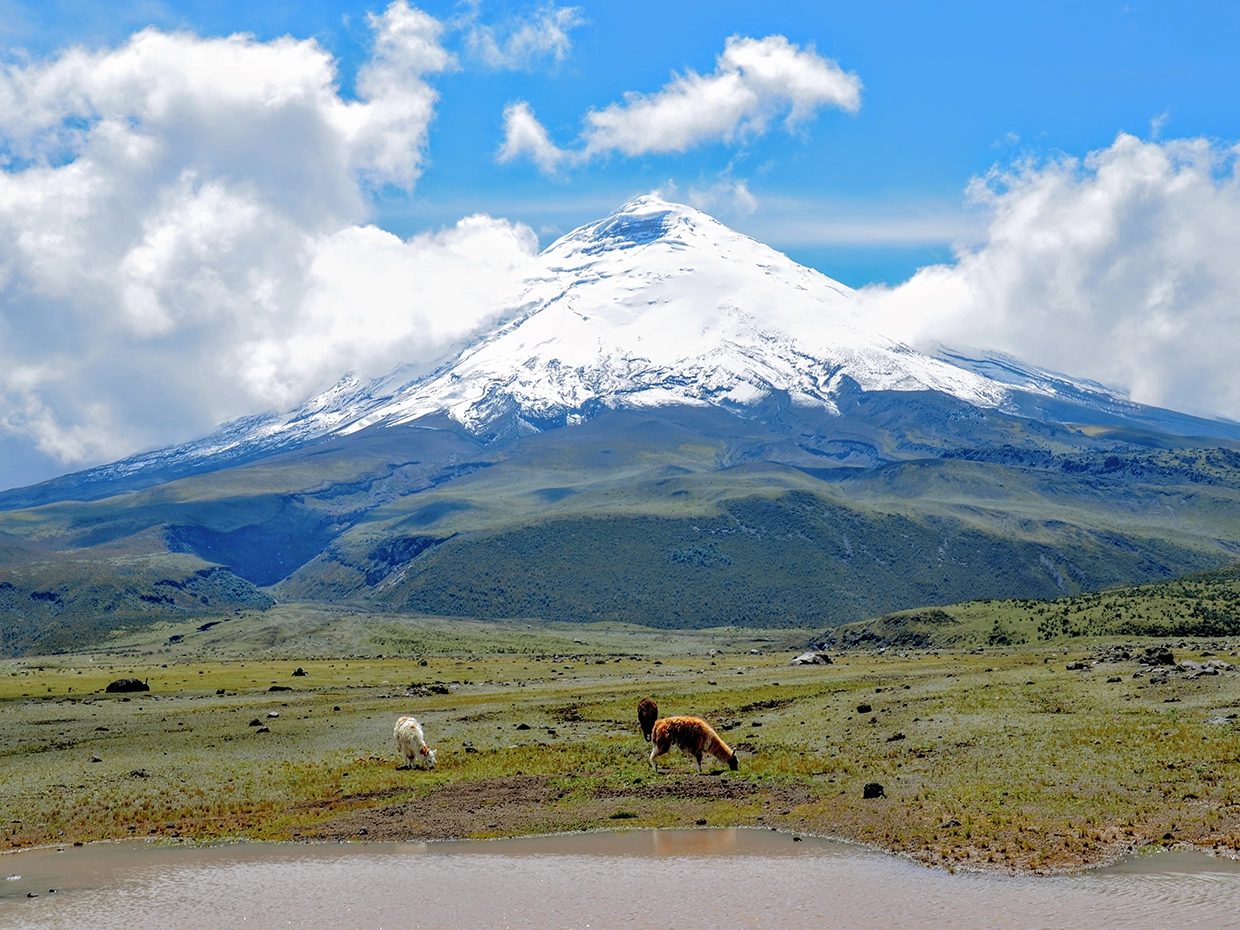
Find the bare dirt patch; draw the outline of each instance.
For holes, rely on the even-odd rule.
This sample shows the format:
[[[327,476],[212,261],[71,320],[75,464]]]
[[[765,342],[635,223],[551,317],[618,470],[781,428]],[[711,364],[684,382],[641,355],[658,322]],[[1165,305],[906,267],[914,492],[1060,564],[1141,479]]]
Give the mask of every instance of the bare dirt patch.
[[[730,818],[735,818],[737,803],[752,809],[752,815],[740,817],[744,822],[763,823],[764,811],[783,812],[813,800],[812,792],[800,785],[759,785],[741,779],[691,775],[650,782],[626,783],[603,779],[541,776],[504,777],[475,782],[461,782],[433,789],[421,796],[396,803],[350,811],[299,831],[301,839],[402,841],[559,832],[602,827],[668,825],[691,826],[705,821],[714,805],[727,805]],[[339,809],[334,802],[322,802],[321,810]]]

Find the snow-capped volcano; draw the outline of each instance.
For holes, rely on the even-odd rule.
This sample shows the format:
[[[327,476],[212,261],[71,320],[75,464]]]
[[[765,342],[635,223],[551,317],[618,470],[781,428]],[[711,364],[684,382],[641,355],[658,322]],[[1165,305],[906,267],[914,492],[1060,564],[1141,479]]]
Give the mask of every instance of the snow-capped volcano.
[[[498,418],[515,414],[529,424],[570,423],[592,408],[676,404],[746,405],[777,391],[787,392],[795,402],[833,409],[832,397],[846,376],[866,390],[940,390],[980,406],[997,406],[1007,392],[996,382],[844,323],[852,290],[687,206],[648,196],[627,204],[613,215],[565,235],[540,255],[540,271],[529,278],[508,323],[473,343],[433,375],[397,389],[389,397],[336,428],[345,433],[378,423],[404,423],[441,411],[475,432],[483,431]]]
[[[1003,409],[1017,415],[1068,422],[1102,413],[1185,434],[1216,434],[1203,420],[1139,406],[1099,385],[1081,383],[999,356],[976,358],[944,350],[936,358],[851,324],[853,290],[696,210],[652,195],[638,198],[606,218],[574,230],[548,247],[510,305],[495,308],[500,323],[428,374],[401,368],[367,383],[351,376],[292,411],[239,419],[199,441],[136,456],[71,477],[74,486],[130,476],[185,473],[251,459],[326,436],[352,434],[367,427],[404,425],[432,415],[447,416],[482,438],[574,424],[605,408],[714,405],[741,411],[775,392],[786,393],[794,403],[836,413],[834,398],[846,380],[866,391],[939,391],[978,407]],[[1220,435],[1240,435],[1232,423]]]

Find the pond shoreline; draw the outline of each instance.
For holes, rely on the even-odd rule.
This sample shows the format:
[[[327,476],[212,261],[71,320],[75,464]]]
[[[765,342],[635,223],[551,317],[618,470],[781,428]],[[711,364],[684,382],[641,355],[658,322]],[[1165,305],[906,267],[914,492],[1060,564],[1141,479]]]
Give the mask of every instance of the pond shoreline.
[[[635,929],[664,924],[675,909],[677,925],[691,929],[740,924],[753,930],[835,927],[864,930],[901,926],[913,930],[984,926],[1000,930],[1022,930],[1032,925],[1076,930],[1145,925],[1214,930],[1232,926],[1240,903],[1240,863],[1182,851],[1135,857],[1106,869],[1056,876],[928,869],[863,845],[760,829],[604,830],[491,841],[286,843],[246,842],[201,846],[145,840],[30,850],[0,861],[16,871],[0,884],[0,924],[11,930],[83,930],[124,925],[134,930],[172,926],[193,930],[227,926],[374,927],[415,923],[422,928],[600,926]]]
[[[538,841],[662,833],[701,834],[718,834],[726,832],[763,835],[773,833],[792,842],[809,840],[828,843],[921,866],[933,872],[1002,876],[1033,876],[1050,878],[1104,872],[1128,863],[1151,862],[1164,855],[1189,856],[1234,863],[1240,871],[1240,853],[1186,844],[1151,846],[1144,849],[1118,852],[1102,860],[1078,866],[1036,870],[1001,867],[991,864],[966,863],[950,867],[909,853],[841,836],[818,833],[812,831],[748,825],[719,825],[687,827],[603,827],[555,832],[466,836],[376,838],[368,835],[345,838],[303,837],[279,840],[227,837],[205,839],[162,837],[110,838],[71,844],[53,843],[17,849],[0,850],[0,862],[15,861],[30,853],[64,852],[74,849],[130,848],[207,850],[240,848],[299,850],[304,849],[326,850],[339,847],[368,849],[397,848],[415,846],[434,851],[438,848],[458,852],[521,841]]]

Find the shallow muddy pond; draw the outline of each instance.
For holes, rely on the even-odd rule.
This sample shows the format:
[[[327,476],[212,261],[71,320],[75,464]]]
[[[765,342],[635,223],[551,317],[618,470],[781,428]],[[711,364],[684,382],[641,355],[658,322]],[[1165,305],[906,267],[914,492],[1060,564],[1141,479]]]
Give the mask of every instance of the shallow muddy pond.
[[[1240,917],[1240,862],[1186,853],[1167,853],[1132,860],[1088,874],[1047,877],[988,874],[948,874],[862,848],[816,838],[744,830],[644,831],[472,842],[311,846],[243,845],[201,848],[124,843],[38,850],[0,857],[0,928],[216,929],[227,928],[523,928],[558,930],[625,928],[1091,928],[1130,927],[1235,928]]]

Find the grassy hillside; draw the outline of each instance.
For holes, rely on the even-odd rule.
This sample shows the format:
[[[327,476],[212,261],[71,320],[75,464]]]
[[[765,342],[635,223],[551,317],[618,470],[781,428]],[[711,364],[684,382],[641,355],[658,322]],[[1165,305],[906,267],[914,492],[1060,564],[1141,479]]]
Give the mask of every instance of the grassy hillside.
[[[241,610],[264,609],[275,603],[269,595],[223,568],[205,563],[193,556],[175,555],[78,560],[55,554],[13,567],[0,567],[0,654],[11,656],[32,652],[49,653],[63,652],[105,642],[171,620],[210,625]]]
[[[1189,571],[1211,562],[1202,554],[1157,540],[1128,538],[1121,547],[1104,534],[1062,530],[1048,541],[1006,538],[946,517],[914,518],[847,507],[800,490],[721,501],[716,514],[697,517],[623,516],[565,517],[491,533],[463,533],[424,549],[405,566],[390,566],[383,580],[368,586],[367,575],[378,576],[374,549],[356,563],[338,547],[277,588],[281,595],[320,600],[330,596],[319,587],[322,577],[382,608],[491,618],[534,617],[567,621],[616,620],[672,629],[726,625],[810,626],[856,620],[912,603],[951,603],[974,595],[1055,597],[1063,589],[1084,590],[1119,579],[1132,580]]]
[[[1111,589],[1048,600],[981,600],[941,607],[901,611],[828,631],[819,638],[822,645],[840,648],[951,648],[1018,645],[1030,643],[1068,643],[1088,637],[1210,637],[1222,639],[1240,637],[1240,565],[1197,574],[1167,582]]]
[[[981,598],[1050,598],[1126,583],[1154,581],[1233,563],[1240,554],[1240,457],[1230,447],[1153,434],[1116,436],[983,411],[934,395],[851,395],[844,394],[839,417],[772,400],[744,417],[716,408],[605,412],[583,425],[487,444],[454,428],[421,426],[368,430],[253,462],[104,498],[0,511],[0,560],[14,589],[0,605],[11,630],[0,649],[33,649],[43,635],[109,637],[119,616],[143,622],[165,608],[176,611],[260,606],[251,587],[215,595],[175,589],[189,579],[160,567],[186,558],[190,573],[215,567],[277,599],[471,617],[532,617],[580,622],[605,619],[662,627],[747,623],[815,628],[911,608]]]

